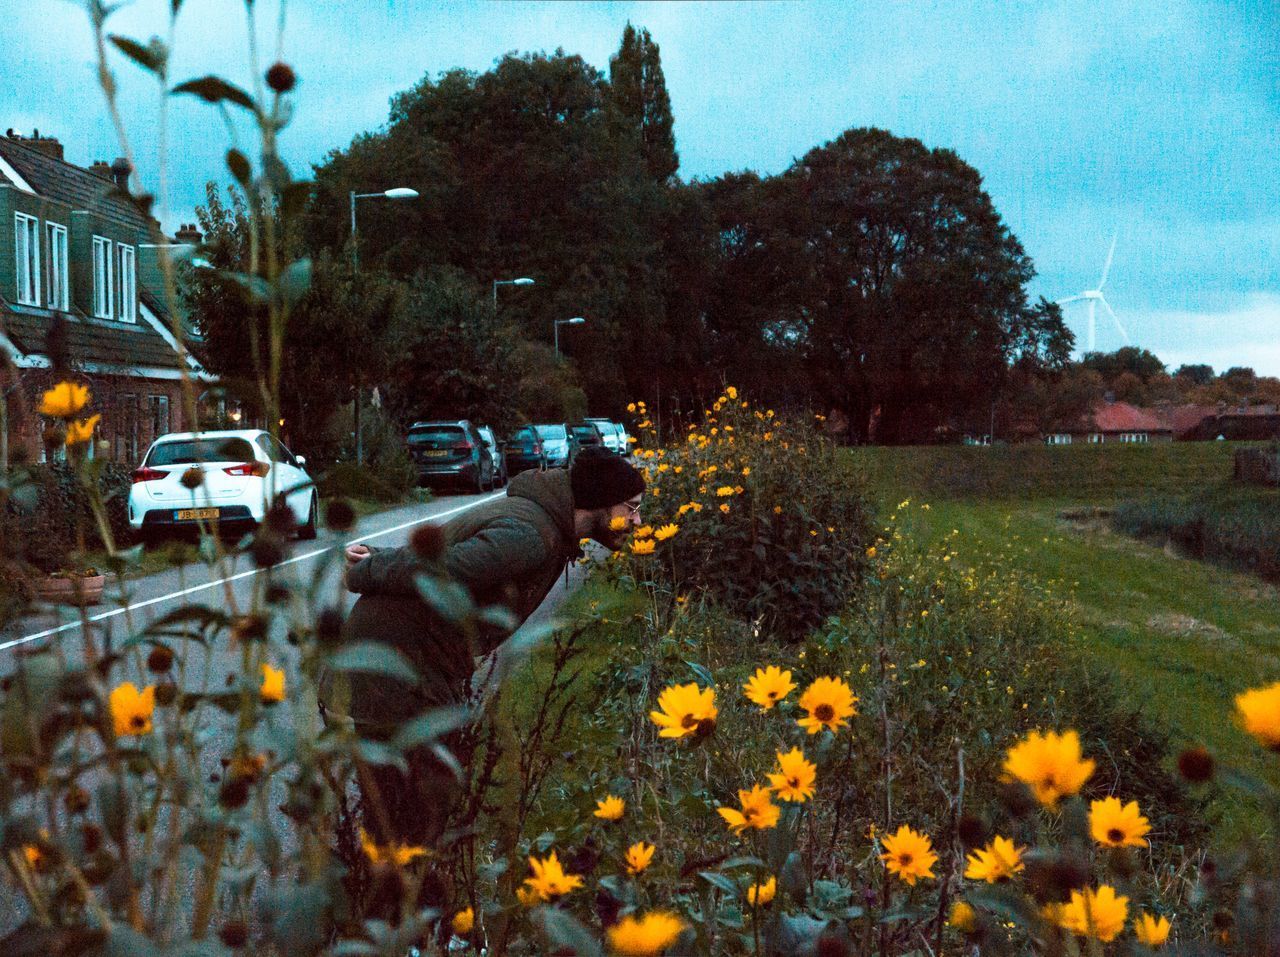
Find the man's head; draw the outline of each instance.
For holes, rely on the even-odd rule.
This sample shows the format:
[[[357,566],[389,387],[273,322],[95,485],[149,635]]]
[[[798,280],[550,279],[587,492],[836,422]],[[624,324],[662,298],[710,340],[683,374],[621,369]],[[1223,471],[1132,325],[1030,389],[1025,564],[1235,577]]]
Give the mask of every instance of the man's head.
[[[601,447],[592,446],[584,449],[577,455],[570,469],[570,481],[574,502],[575,529],[579,537],[591,538],[613,551],[621,547],[633,528],[641,524],[639,509],[645,489],[645,480],[642,474],[617,454]]]

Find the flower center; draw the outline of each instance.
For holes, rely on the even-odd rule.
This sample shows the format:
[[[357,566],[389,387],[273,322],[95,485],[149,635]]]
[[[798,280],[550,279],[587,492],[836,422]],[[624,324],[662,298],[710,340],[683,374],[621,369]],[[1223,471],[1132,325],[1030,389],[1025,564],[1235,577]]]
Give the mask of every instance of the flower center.
[[[1122,842],[1124,838],[1124,833],[1118,828],[1114,827],[1108,830],[1107,835],[1108,841],[1115,844],[1118,844]]]
[[[913,855],[908,852],[904,852],[899,855],[899,862],[901,866],[906,867],[912,863],[913,859]]]
[[[798,777],[792,777],[788,779],[788,783],[791,788],[799,789],[800,784]]]
[[[146,718],[140,714],[136,714],[131,717],[129,723],[131,728],[141,729],[145,727],[146,722]]]
[[[824,703],[817,706],[814,712],[814,717],[821,722],[829,722],[833,720],[835,716],[835,712],[832,705]]]
[[[699,721],[693,714],[687,714],[683,716],[681,723],[683,729],[691,729],[697,727]]]

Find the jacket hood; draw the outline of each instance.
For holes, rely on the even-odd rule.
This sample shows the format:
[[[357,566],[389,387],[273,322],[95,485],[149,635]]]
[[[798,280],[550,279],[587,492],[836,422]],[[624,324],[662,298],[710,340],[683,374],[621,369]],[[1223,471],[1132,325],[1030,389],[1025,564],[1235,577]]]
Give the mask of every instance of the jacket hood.
[[[574,525],[574,505],[568,469],[553,469],[545,471],[530,470],[522,472],[510,480],[507,491],[507,495],[528,499],[540,506],[552,519],[567,543],[576,544]]]

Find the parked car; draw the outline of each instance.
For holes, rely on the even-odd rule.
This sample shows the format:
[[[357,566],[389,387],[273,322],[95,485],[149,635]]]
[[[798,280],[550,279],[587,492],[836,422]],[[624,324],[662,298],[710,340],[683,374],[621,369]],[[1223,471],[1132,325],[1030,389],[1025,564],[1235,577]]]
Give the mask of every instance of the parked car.
[[[509,480],[508,468],[503,451],[492,429],[487,426],[481,426],[477,430],[485,444],[494,463],[494,485],[499,486],[505,486]]]
[[[589,446],[607,447],[602,433],[595,425],[589,422],[581,422],[570,425],[570,431],[577,439],[580,450]]]
[[[509,474],[513,475],[525,470],[536,469],[543,472],[548,466],[548,455],[543,442],[534,426],[524,426],[514,432],[503,446],[504,458]]]
[[[158,538],[163,532],[197,528],[203,522],[216,523],[220,529],[239,526],[251,527],[262,521],[269,507],[282,498],[297,524],[300,539],[315,539],[317,534],[318,492],[304,468],[306,459],[295,455],[269,433],[260,429],[163,434],[152,443],[138,468],[133,472],[128,504],[128,520],[131,528],[145,540]],[[201,482],[192,489],[182,480],[185,474],[194,470],[200,473]]]
[[[586,422],[594,424],[603,436],[605,447],[621,455],[627,455],[629,451],[624,426],[607,419],[599,418],[586,418]]]
[[[533,426],[545,447],[548,467],[569,467],[578,450],[578,441],[574,433],[563,423],[555,424],[540,424]]]
[[[494,461],[483,439],[474,425],[468,420],[415,422],[409,430],[406,440],[408,451],[417,469],[420,484],[435,486],[460,486],[479,493],[494,488],[495,472]]]

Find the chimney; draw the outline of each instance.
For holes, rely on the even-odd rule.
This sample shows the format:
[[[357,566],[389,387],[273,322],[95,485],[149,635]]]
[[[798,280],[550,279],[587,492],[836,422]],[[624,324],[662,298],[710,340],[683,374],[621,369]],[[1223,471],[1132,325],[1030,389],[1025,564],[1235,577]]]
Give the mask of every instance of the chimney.
[[[88,168],[90,172],[108,181],[113,180],[111,167],[102,160],[95,160],[93,164]]]
[[[5,132],[8,137],[44,154],[59,160],[64,160],[63,146],[56,137],[42,137],[36,128],[30,137],[24,136],[19,132],[11,128]]]
[[[111,164],[110,171],[111,177],[119,189],[127,194],[129,190],[129,177],[132,171],[132,165],[125,157],[119,157]]]
[[[175,234],[175,239],[177,243],[187,245],[199,245],[203,240],[203,236],[195,224],[182,223],[181,227]]]

